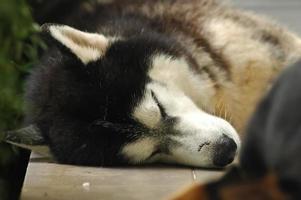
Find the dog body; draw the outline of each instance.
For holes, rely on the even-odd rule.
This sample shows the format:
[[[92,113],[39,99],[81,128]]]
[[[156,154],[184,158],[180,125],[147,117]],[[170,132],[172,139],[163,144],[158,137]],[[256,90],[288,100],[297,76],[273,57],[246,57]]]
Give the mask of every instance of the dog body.
[[[298,37],[272,22],[261,17],[245,12],[240,11],[227,6],[218,4],[214,1],[202,0],[191,0],[189,1],[167,1],[144,2],[137,5],[130,5],[127,9],[133,12],[140,12],[151,20],[159,21],[164,27],[164,34],[172,35],[195,61],[196,69],[193,73],[200,82],[196,82],[183,72],[177,72],[184,75],[177,75],[178,80],[173,79],[169,80],[173,84],[177,83],[177,87],[184,91],[186,95],[190,97],[197,106],[209,113],[222,117],[231,122],[235,128],[240,134],[244,127],[258,100],[266,91],[267,87],[284,67],[295,62],[300,58],[301,46],[301,41]],[[169,73],[176,73],[171,69],[172,72],[165,72],[169,69],[160,68],[160,72],[155,74],[156,78],[164,82],[170,78]]]
[[[54,46],[42,59],[40,64],[33,72],[28,82],[27,93],[27,123],[35,124],[40,130],[51,151],[60,162],[73,164],[90,165],[134,164],[156,162],[166,162],[205,167],[221,167],[231,163],[241,143],[237,131],[241,133],[257,102],[280,71],[286,66],[296,61],[301,55],[301,41],[298,37],[273,23],[249,13],[238,11],[210,0],[139,1],[116,1],[97,6],[86,5],[80,15],[70,17],[70,26],[54,24],[43,25],[43,31]]]

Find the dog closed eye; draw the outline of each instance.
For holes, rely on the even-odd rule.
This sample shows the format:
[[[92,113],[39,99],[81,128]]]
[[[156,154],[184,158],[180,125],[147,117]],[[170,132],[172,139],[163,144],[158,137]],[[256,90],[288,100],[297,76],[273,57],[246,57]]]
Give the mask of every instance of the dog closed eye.
[[[151,91],[151,94],[158,107],[160,111],[160,113],[163,119],[167,119],[169,116],[167,114],[165,109],[162,104],[161,104],[153,91]]]
[[[153,151],[149,157],[146,159],[150,159],[159,154],[163,152],[159,149],[158,149],[154,151]]]

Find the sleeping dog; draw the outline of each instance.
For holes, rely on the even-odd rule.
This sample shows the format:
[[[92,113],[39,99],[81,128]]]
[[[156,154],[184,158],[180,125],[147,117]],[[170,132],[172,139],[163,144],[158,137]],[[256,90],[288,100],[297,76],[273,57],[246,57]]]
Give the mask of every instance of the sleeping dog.
[[[32,125],[17,133],[30,133],[36,140],[25,139],[24,146],[46,144],[57,161],[63,163],[83,165],[113,165],[136,164],[159,162],[180,164],[201,167],[223,167],[232,162],[240,147],[240,136],[250,115],[260,98],[270,86],[276,76],[288,65],[295,62],[301,55],[301,40],[294,34],[265,18],[218,3],[213,0],[156,0],[150,1],[128,0],[117,0],[104,4],[90,4],[70,18],[71,22],[66,25],[58,24],[43,24],[42,29],[45,39],[51,47],[32,72],[27,84],[26,95],[27,118],[26,123]],[[24,139],[14,136],[15,140],[10,142],[21,143]]]

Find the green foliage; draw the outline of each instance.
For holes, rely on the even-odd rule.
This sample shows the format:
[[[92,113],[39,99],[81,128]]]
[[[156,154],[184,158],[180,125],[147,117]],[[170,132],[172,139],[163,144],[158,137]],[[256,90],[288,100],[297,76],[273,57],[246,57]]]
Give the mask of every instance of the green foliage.
[[[0,142],[4,131],[19,128],[23,119],[23,96],[24,78],[38,57],[38,50],[45,47],[38,35],[39,27],[33,21],[30,8],[25,0],[0,0]],[[14,169],[18,159],[18,151],[7,144],[0,144],[0,199],[10,199],[9,193],[11,193],[14,189],[12,185],[14,180],[8,180],[14,172],[13,169]]]
[[[0,13],[0,40],[1,44],[0,49],[0,133],[4,130],[13,129],[19,126],[22,120],[23,114],[22,102],[23,90],[23,81],[24,77],[28,72],[31,67],[36,60],[38,55],[38,47],[42,47],[44,46],[38,35],[38,26],[33,21],[29,7],[25,0],[1,0]]]

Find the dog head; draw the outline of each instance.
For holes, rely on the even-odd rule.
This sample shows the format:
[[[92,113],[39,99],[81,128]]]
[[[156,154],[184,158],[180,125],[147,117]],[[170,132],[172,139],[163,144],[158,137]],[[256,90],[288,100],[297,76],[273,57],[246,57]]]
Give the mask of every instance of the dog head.
[[[168,81],[156,79],[156,73],[160,73],[161,68],[167,67],[171,76],[183,70],[190,74],[190,63],[173,40],[152,32],[148,33],[144,32],[139,34],[125,37],[121,36],[112,37],[96,33],[88,33],[63,25],[47,24],[42,27],[44,31],[59,48],[61,52],[59,58],[53,58],[62,69],[50,73],[52,77],[48,84],[52,86],[52,92],[58,98],[54,101],[50,96],[46,99],[48,107],[53,107],[51,113],[58,112],[68,112],[64,116],[72,116],[78,120],[82,120],[95,130],[99,128],[99,135],[116,139],[109,140],[101,138],[105,141],[109,141],[114,153],[110,153],[110,159],[117,159],[123,163],[138,164],[156,162],[164,162],[203,167],[222,167],[232,162],[239,148],[239,139],[236,132],[228,122],[220,118],[207,113],[198,107],[188,95],[176,85]],[[37,122],[41,113],[36,116]]]

